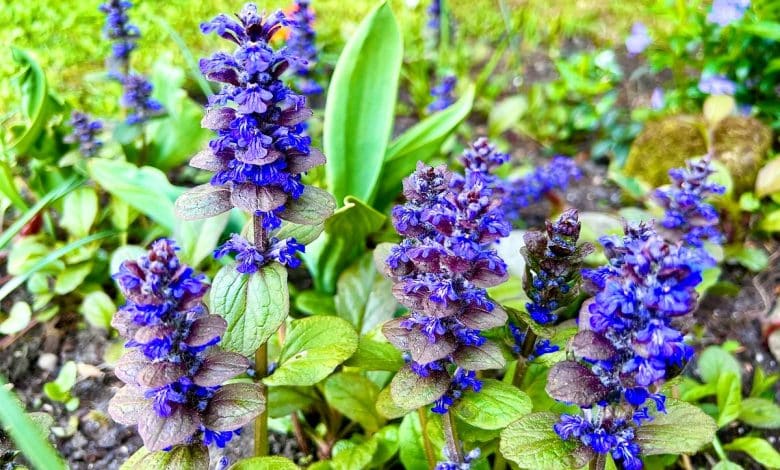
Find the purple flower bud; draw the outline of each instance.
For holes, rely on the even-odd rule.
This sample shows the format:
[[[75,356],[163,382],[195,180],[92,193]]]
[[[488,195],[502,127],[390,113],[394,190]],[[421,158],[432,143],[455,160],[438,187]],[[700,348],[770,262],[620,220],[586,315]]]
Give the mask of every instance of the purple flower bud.
[[[440,83],[435,86],[431,89],[431,94],[434,99],[435,100],[428,105],[427,110],[431,113],[444,110],[453,104],[456,100],[454,93],[457,82],[457,77],[453,75],[447,75],[441,79]]]
[[[67,143],[79,144],[79,152],[85,157],[93,157],[98,153],[103,144],[97,137],[103,129],[102,121],[98,120],[90,121],[90,117],[84,113],[74,111],[71,116],[69,123],[73,128],[72,132],[63,139]]]
[[[702,74],[701,78],[698,84],[699,90],[703,93],[711,95],[726,95],[733,96],[736,91],[736,84],[723,75]]]

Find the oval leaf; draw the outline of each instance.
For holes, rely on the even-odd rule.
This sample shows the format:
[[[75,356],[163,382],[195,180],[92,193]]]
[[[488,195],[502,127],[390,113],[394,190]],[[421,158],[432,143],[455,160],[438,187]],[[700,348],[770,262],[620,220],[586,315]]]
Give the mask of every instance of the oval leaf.
[[[573,454],[578,445],[576,440],[563,441],[553,429],[558,420],[558,415],[548,412],[530,414],[511,424],[501,433],[500,446],[500,452],[505,458],[523,468],[538,470],[568,470],[572,468],[577,468],[576,460]]]
[[[682,401],[668,399],[666,406],[666,414],[660,413],[655,415],[653,420],[643,424],[636,432],[636,442],[640,445],[643,455],[676,454],[693,454],[711,442],[717,430],[717,425],[713,419],[696,406]]]
[[[264,411],[266,403],[261,384],[247,383],[232,383],[224,386],[218,390],[210,400],[202,421],[205,427],[214,431],[231,431],[239,429],[250,422],[257,416]]]
[[[176,215],[185,220],[196,220],[206,218],[213,217],[229,210],[234,206],[231,200],[231,193],[229,189],[222,187],[216,187],[209,184],[204,184],[191,189],[180,196],[175,203]]]
[[[431,403],[438,399],[448,390],[450,383],[450,378],[447,373],[440,371],[433,372],[427,377],[422,377],[412,371],[408,365],[399,370],[393,379],[390,385],[390,390],[392,398],[395,404],[408,410],[413,410]]]

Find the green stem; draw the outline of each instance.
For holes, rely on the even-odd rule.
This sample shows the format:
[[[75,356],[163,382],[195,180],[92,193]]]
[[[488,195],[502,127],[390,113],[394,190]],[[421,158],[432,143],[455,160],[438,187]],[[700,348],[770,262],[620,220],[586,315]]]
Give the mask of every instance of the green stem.
[[[265,456],[269,454],[268,435],[268,413],[267,409],[268,399],[268,391],[267,387],[263,386],[262,391],[265,401],[266,407],[260,415],[255,419],[254,428],[255,433],[254,442],[254,452],[255,456]],[[255,353],[255,380],[259,382],[267,375],[268,357],[268,348],[267,343],[263,343]],[[257,216],[253,218],[253,229],[254,243],[257,249],[261,251],[265,251],[267,244],[267,234],[262,223],[262,217]]]
[[[713,439],[712,444],[716,453],[721,461],[727,461],[728,457],[720,442],[718,436],[717,438],[717,434]]]
[[[493,468],[493,470],[505,470],[506,466],[506,461],[498,450],[497,449],[495,456]]]
[[[420,420],[421,430],[426,458],[428,463],[429,469],[433,470],[436,464],[436,460],[433,447],[428,434],[427,429],[427,417],[426,412],[424,407],[422,407],[417,409],[418,415]]]
[[[460,464],[464,462],[456,427],[453,414],[449,411],[442,416],[442,423],[445,440],[445,445],[449,452],[448,458],[453,459],[456,463]]]

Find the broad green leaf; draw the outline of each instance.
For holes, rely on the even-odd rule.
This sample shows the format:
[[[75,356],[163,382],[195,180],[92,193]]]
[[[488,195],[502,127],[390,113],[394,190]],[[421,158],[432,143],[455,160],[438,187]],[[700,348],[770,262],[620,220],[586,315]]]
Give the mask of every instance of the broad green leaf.
[[[55,261],[69,253],[91,243],[114,235],[114,232],[108,231],[102,231],[70,243],[62,247],[50,252],[45,256],[41,258],[33,265],[29,267],[23,272],[13,278],[0,288],[0,300],[4,299],[5,297],[22,284],[30,277],[37,272],[45,268]]]
[[[66,195],[63,199],[63,210],[60,225],[67,230],[74,239],[88,235],[98,213],[98,198],[95,189],[88,187],[80,187]]]
[[[743,211],[750,212],[754,212],[758,211],[761,207],[761,201],[757,198],[753,192],[745,192],[740,195],[739,202],[739,206]]]
[[[379,414],[388,419],[394,419],[403,417],[410,411],[405,408],[401,407],[395,403],[391,395],[390,388],[389,386],[381,390],[377,398],[376,405],[375,407]]]
[[[14,303],[7,317],[0,324],[0,334],[5,335],[11,335],[22,331],[29,323],[32,317],[32,311],[30,306],[28,303],[19,301]]]
[[[512,423],[501,433],[500,450],[503,457],[523,468],[538,470],[569,470],[576,467],[572,453],[579,445],[575,439],[565,441],[560,438],[552,428],[558,421],[558,415],[548,412],[529,414]]]
[[[287,458],[275,456],[268,456],[266,457],[255,457],[240,460],[230,467],[229,470],[297,470],[300,468]]]
[[[411,370],[409,366],[405,366],[398,371],[394,377],[390,385],[390,389],[393,402],[400,407],[411,411],[432,403],[443,395],[449,387],[450,383],[450,378],[448,374],[444,372],[432,372],[426,377],[420,376]]]
[[[378,208],[385,208],[398,196],[402,187],[402,180],[415,170],[418,161],[426,162],[439,154],[441,146],[446,139],[469,114],[472,108],[475,94],[474,87],[470,86],[461,98],[451,106],[424,119],[410,128],[393,141],[387,151],[382,169],[378,192],[374,206]]]
[[[282,225],[278,230],[271,233],[271,236],[281,239],[291,238],[295,238],[297,242],[306,245],[314,241],[321,234],[324,229],[324,224],[312,225],[295,224],[287,221],[283,221]]]
[[[712,467],[712,470],[744,470],[743,466],[730,461],[727,460],[723,461],[719,461],[716,465]]]
[[[339,202],[350,195],[371,203],[375,195],[388,142],[393,128],[395,105],[403,53],[403,46],[401,34],[389,4],[385,2],[376,7],[363,21],[343,49],[332,75],[326,103],[323,134],[324,152],[328,159],[326,165],[326,178],[328,187]]]
[[[780,454],[771,443],[764,439],[756,437],[740,437],[729,443],[724,445],[724,450],[745,452],[752,458],[761,464],[766,468],[780,468]]]
[[[325,223],[325,233],[307,247],[306,251],[302,256],[313,277],[317,290],[327,293],[335,293],[338,276],[344,269],[366,252],[366,240],[369,235],[378,231],[385,222],[386,216],[370,207],[360,200],[350,196],[345,199],[345,205],[337,210]]]
[[[359,332],[363,334],[392,318],[398,304],[392,294],[392,286],[389,280],[379,274],[375,268],[372,255],[368,252],[354,264],[342,272],[337,284],[337,293],[335,297],[335,304],[337,315],[352,323]]]
[[[399,424],[392,424],[382,428],[371,437],[377,441],[377,448],[372,460],[371,468],[379,468],[395,456],[399,449]]]
[[[279,387],[268,387],[269,398],[268,399],[269,404],[268,408],[269,416],[273,418],[280,418],[291,414],[308,406],[318,400],[317,396],[311,388],[299,387],[290,387],[283,386]]]
[[[501,429],[531,412],[532,406],[530,398],[516,387],[494,379],[484,379],[482,389],[478,392],[469,391],[465,393],[460,401],[452,408],[458,418],[471,425],[482,429],[493,430]]]
[[[758,173],[755,186],[755,194],[758,199],[763,197],[780,191],[780,158],[775,158],[767,163]]]
[[[324,315],[337,316],[333,296],[313,290],[306,290],[295,296],[295,308],[308,315]]]
[[[194,444],[192,445],[179,445],[174,447],[168,451],[159,451],[151,452],[144,447],[135,452],[120,468],[120,470],[150,469],[161,470],[208,470],[209,466],[209,457],[208,450],[203,444]]]
[[[403,465],[406,470],[428,470],[429,468],[423,444],[422,431],[419,417],[417,413],[410,413],[403,418],[399,430],[399,449],[400,459]]]
[[[361,336],[357,351],[345,364],[351,367],[356,367],[366,371],[377,370],[395,372],[404,365],[402,354],[395,346],[386,341],[377,341]]]
[[[66,470],[68,467],[36,425],[25,412],[20,402],[5,385],[5,379],[0,376],[0,422],[3,428],[11,437],[18,448],[36,469]]]
[[[780,429],[780,406],[772,401],[764,398],[746,398],[742,400],[739,416],[739,420],[751,426],[763,429]]]
[[[64,295],[69,293],[81,286],[86,277],[91,273],[93,266],[93,262],[88,262],[79,264],[66,266],[64,270],[57,274],[54,287],[54,292],[59,295]]]
[[[719,412],[718,419],[718,426],[722,427],[737,419],[740,414],[741,402],[741,382],[738,376],[732,373],[725,373],[720,375],[717,384],[717,403]]]
[[[289,312],[289,297],[287,281],[287,269],[276,262],[265,266],[255,273],[247,275],[239,273],[233,264],[222,267],[215,277],[210,290],[210,307],[212,312],[225,318],[228,326],[220,344],[225,350],[237,352],[245,356],[251,356],[283,324]]]
[[[347,440],[338,441],[333,448],[333,457],[331,461],[331,467],[335,470],[353,470],[366,468],[372,461],[373,456],[377,449],[378,444],[376,440],[372,439],[359,443]]]
[[[696,406],[685,402],[669,399],[666,405],[666,414],[660,413],[655,415],[653,420],[645,423],[637,430],[636,441],[641,447],[643,455],[674,454],[693,454],[711,442],[717,430],[717,425],[713,419],[702,411]]]
[[[780,232],[780,208],[765,215],[763,219],[760,222],[758,228],[763,231],[772,233],[776,232]]]
[[[79,187],[84,182],[83,178],[73,176],[56,187],[38,200],[32,207],[27,210],[9,227],[0,234],[0,249],[4,248],[19,231],[42,210],[55,201]]]
[[[370,433],[377,431],[384,423],[384,419],[377,413],[375,405],[380,389],[370,380],[359,374],[342,372],[331,375],[325,382],[324,395],[329,405],[350,419],[359,423],[364,429]]]
[[[774,21],[758,21],[758,22],[741,26],[741,29],[766,39],[769,39],[773,41],[780,41],[780,22]]]
[[[153,167],[138,167],[130,163],[116,160],[98,159],[91,159],[88,164],[88,169],[91,177],[106,191],[125,202],[130,206],[149,217],[162,226],[170,233],[174,231],[176,218],[173,202],[183,189],[172,186],[164,173]]]
[[[278,366],[271,376],[264,379],[265,383],[272,386],[290,385],[306,386],[315,384],[326,377],[340,364],[350,357],[356,351],[358,343],[358,335],[350,324],[344,320],[336,317],[316,316],[292,321],[278,360]]]
[[[46,76],[37,61],[27,51],[11,46],[12,60],[26,69],[20,77],[22,99],[24,107],[23,111],[30,123],[25,130],[10,146],[10,150],[19,155],[25,154],[38,137],[50,115],[47,104],[51,103],[48,98],[49,91]]]
[[[519,120],[528,108],[528,99],[523,95],[515,95],[503,99],[495,103],[491,108],[488,117],[488,135],[492,137],[496,137],[515,126]]]
[[[88,294],[83,299],[80,309],[82,314],[87,322],[91,325],[98,328],[103,328],[110,332],[111,320],[117,309],[110,297],[102,291],[96,291]]]
[[[730,354],[720,347],[716,346],[710,346],[703,351],[699,357],[698,362],[698,371],[703,380],[708,383],[717,383],[718,379],[721,374],[732,373],[740,377],[741,375],[741,368],[737,360]]]
[[[754,272],[759,272],[765,269],[768,265],[769,261],[769,257],[762,249],[745,246],[740,243],[733,245],[727,246],[724,251],[725,256],[727,261],[733,262],[737,262],[746,268]]]

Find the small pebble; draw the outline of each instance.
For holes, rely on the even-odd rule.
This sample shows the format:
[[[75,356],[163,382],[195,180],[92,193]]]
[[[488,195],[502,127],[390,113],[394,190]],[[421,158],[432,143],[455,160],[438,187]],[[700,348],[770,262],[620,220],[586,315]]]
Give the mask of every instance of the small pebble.
[[[57,366],[58,358],[55,354],[51,353],[44,353],[39,356],[37,363],[39,368],[46,371],[53,372]]]

